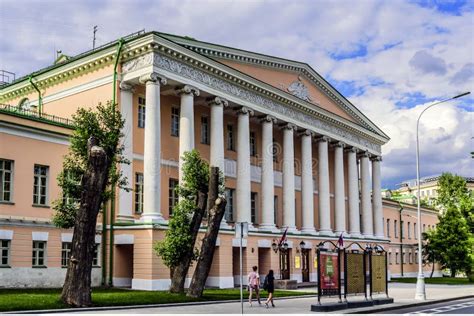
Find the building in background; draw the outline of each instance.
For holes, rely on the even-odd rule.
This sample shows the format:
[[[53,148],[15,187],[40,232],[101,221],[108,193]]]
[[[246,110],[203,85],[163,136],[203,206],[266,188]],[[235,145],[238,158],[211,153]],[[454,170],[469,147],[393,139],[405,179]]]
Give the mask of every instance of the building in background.
[[[170,271],[153,252],[152,244],[163,238],[177,198],[174,189],[179,182],[181,153],[196,148],[209,163],[224,170],[228,204],[207,285],[223,288],[239,285],[239,240],[234,238],[235,222],[251,222],[250,234],[244,241],[244,272],[255,264],[263,274],[272,267],[278,277],[305,282],[316,280],[315,249],[322,240],[336,241],[342,233],[347,243],[380,244],[391,253],[390,271],[397,274],[398,235],[390,230],[406,229],[408,242],[414,227],[410,208],[400,216],[398,203],[381,198],[381,146],[390,139],[331,85],[307,64],[157,32],[148,32],[127,36],[123,45],[116,41],[74,57],[62,58],[53,65],[16,80],[0,87],[0,238],[1,252],[0,287],[57,287],[62,285],[69,259],[72,231],[55,228],[51,222],[53,201],[62,196],[56,180],[69,144],[68,137],[74,128],[71,118],[79,107],[93,108],[112,99],[113,92],[125,120],[124,135],[124,155],[132,164],[120,166],[134,191],[118,191],[113,204],[109,203],[98,219],[93,275],[93,285],[106,284],[150,290],[166,290],[170,284]],[[430,209],[423,209],[423,225],[434,226],[438,219]],[[274,248],[286,228],[288,232],[287,250]],[[117,57],[119,74],[115,86],[113,72]],[[40,101],[43,111],[39,116]]]

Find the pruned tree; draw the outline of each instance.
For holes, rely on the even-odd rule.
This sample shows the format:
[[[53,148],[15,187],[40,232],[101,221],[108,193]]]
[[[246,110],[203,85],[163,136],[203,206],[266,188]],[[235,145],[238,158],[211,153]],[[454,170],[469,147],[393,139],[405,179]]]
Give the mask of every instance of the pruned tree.
[[[53,219],[56,226],[63,228],[74,228],[72,242],[71,255],[61,297],[62,301],[68,305],[77,307],[88,306],[92,305],[91,290],[91,274],[95,240],[97,218],[101,205],[110,198],[112,192],[109,188],[118,185],[124,188],[126,181],[116,167],[117,163],[127,163],[121,155],[123,147],[118,144],[122,136],[121,131],[124,123],[115,105],[109,102],[104,106],[99,104],[96,110],[80,108],[73,117],[75,124],[75,128],[70,140],[69,152],[63,162],[63,169],[58,178],[58,183],[62,190],[62,197],[54,202],[55,213]]]
[[[177,190],[179,200],[177,204],[173,209],[173,215],[169,220],[169,226],[162,241],[155,243],[154,248],[156,254],[162,258],[163,262],[171,271],[171,283],[170,292],[175,293],[184,293],[184,285],[189,268],[192,262],[196,260],[198,253],[195,244],[206,208],[208,190],[209,172],[209,165],[201,158],[197,149],[184,153],[183,160],[183,178]]]
[[[224,197],[224,179],[222,174],[217,167],[211,167],[211,173],[209,181],[209,192],[208,203],[209,207],[208,214],[208,223],[207,230],[201,244],[201,250],[197,259],[197,263],[187,295],[191,297],[202,297],[203,292],[211,267],[214,255],[216,243],[221,222],[225,212],[226,201]]]

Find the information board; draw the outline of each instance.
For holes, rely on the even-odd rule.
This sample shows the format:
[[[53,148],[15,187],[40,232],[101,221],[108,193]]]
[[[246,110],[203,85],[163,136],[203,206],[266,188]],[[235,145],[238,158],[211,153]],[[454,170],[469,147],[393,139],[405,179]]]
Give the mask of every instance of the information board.
[[[371,258],[371,264],[372,268],[371,275],[372,293],[379,293],[386,292],[386,261],[385,263],[386,257],[383,255],[372,255]]]
[[[346,293],[351,294],[365,293],[366,289],[364,279],[364,254],[360,253],[346,253],[346,259],[347,267],[346,265],[347,273],[346,278],[347,282]]]
[[[321,283],[320,287],[322,296],[327,295],[339,295],[339,278],[338,253],[320,253],[320,281]]]

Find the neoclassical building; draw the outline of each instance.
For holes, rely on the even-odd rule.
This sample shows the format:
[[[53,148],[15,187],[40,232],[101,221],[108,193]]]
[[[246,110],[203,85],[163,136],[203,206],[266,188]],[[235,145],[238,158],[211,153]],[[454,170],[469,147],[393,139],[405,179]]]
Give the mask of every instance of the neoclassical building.
[[[307,64],[158,32],[135,34],[74,57],[61,56],[54,65],[0,87],[0,230],[1,252],[0,287],[29,286],[60,286],[64,278],[73,232],[56,228],[51,224],[52,202],[62,196],[56,181],[73,127],[72,116],[79,107],[92,108],[115,98],[125,120],[124,135],[125,157],[132,162],[121,167],[133,190],[129,192],[117,190],[117,195],[105,208],[98,221],[94,282],[152,290],[167,289],[170,283],[170,272],[153,252],[152,244],[163,237],[177,197],[174,189],[181,179],[182,153],[196,148],[210,164],[224,170],[228,206],[221,228],[208,285],[224,288],[239,284],[239,241],[234,235],[235,222],[250,222],[250,234],[244,241],[244,271],[256,264],[264,274],[272,267],[279,277],[305,282],[316,280],[315,247],[322,240],[336,241],[342,233],[346,244],[355,241],[362,245],[378,243],[389,249],[391,241],[386,222],[398,205],[381,198],[381,146],[390,139],[348,100]],[[272,246],[288,228],[288,250],[279,251]],[[436,213],[424,208],[423,221],[432,226],[437,222]]]

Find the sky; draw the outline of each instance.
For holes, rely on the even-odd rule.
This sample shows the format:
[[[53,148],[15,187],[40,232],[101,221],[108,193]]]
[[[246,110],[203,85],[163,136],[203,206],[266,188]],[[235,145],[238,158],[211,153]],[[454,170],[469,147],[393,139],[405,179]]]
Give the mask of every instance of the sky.
[[[239,1],[225,0],[166,0],[60,1],[0,0],[0,69],[12,71],[21,76],[53,63],[57,49],[68,55],[74,55],[92,48],[92,30],[94,25],[98,25],[97,46],[143,29],[190,36],[200,40],[305,62],[309,64],[332,84],[392,139],[383,148],[382,187],[395,188],[401,181],[415,178],[415,133],[417,116],[431,103],[449,98],[465,91],[474,91],[474,1],[428,0],[424,1],[322,0],[243,0]],[[432,108],[423,115],[420,124],[420,176],[451,172],[466,176],[474,176],[474,161],[469,153],[474,150],[474,96],[470,95]]]

